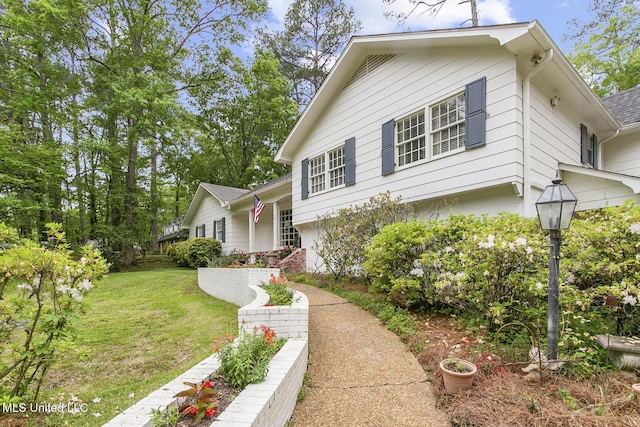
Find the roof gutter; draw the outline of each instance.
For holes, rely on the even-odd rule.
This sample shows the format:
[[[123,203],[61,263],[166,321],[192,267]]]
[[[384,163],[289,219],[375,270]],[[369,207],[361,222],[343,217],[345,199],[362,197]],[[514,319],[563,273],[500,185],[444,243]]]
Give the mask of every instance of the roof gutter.
[[[603,144],[615,138],[619,135],[620,131],[619,127],[613,134],[603,140],[598,142],[598,148],[597,152],[598,160],[597,158],[598,164],[597,162],[598,167],[601,167],[602,163],[602,149],[601,149]]]
[[[531,93],[530,80],[553,58],[554,52],[552,48],[546,51],[544,58],[540,58],[538,54],[534,54],[531,59],[534,64],[533,68],[523,79],[523,106],[522,110],[523,122],[523,216],[527,217],[531,216],[531,120]]]

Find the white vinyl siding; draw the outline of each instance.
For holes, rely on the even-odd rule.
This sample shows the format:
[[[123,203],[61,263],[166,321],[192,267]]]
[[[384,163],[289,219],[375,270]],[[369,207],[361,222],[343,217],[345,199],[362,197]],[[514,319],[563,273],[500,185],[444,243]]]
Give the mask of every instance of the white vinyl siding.
[[[465,96],[463,92],[431,107],[431,133],[432,155],[435,156],[464,147],[465,135]]]
[[[431,49],[428,54],[420,51],[399,54],[369,76],[354,83],[338,94],[318,121],[313,124],[292,161],[293,183],[302,179],[301,164],[304,158],[312,159],[322,153],[336,141],[352,135],[357,139],[357,183],[352,191],[326,192],[303,200],[297,191],[293,192],[294,225],[312,223],[323,213],[366,202],[369,198],[388,189],[395,196],[401,196],[404,202],[452,196],[464,192],[522,180],[522,153],[517,139],[521,136],[520,87],[515,58],[501,47]],[[426,159],[399,169],[397,140],[394,142],[396,173],[381,177],[381,126],[392,119],[399,121],[421,111],[425,112],[425,137],[430,139],[431,107],[464,91],[465,85],[483,76],[487,77],[487,100],[486,145],[481,149],[463,151],[454,155],[442,155],[435,161],[429,161],[430,153],[425,153]],[[303,235],[302,240],[308,248],[313,241]],[[425,141],[427,150],[430,151],[430,141]],[[397,138],[397,128],[392,133]]]

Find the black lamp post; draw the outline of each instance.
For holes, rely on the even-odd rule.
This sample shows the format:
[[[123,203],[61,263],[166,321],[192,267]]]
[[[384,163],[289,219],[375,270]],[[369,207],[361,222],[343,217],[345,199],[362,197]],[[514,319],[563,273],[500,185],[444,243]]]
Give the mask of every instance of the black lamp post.
[[[559,252],[561,237],[561,230],[569,228],[570,222],[576,206],[577,200],[566,184],[561,184],[561,179],[557,178],[552,181],[553,185],[547,186],[537,201],[536,207],[542,230],[549,230],[550,236],[549,276],[548,295],[548,312],[547,333],[548,337],[547,356],[548,360],[557,360],[558,327],[559,309]]]

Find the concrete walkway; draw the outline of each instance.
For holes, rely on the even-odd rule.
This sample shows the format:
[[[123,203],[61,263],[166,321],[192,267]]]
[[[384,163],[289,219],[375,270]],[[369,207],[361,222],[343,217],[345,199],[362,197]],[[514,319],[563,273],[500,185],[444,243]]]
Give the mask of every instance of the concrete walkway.
[[[310,341],[310,353],[308,373],[311,378],[311,386],[304,400],[296,406],[290,425],[294,427],[339,426],[427,426],[450,426],[445,413],[436,409],[431,387],[421,366],[396,335],[386,329],[378,319],[361,309],[330,293],[311,286],[296,284],[292,286],[306,294],[310,303],[309,325]]]

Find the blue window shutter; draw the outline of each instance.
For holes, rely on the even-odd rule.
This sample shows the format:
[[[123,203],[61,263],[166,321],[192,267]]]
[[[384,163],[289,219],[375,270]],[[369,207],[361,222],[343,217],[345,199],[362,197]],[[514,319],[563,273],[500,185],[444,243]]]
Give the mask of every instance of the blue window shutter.
[[[465,148],[469,149],[484,146],[486,143],[486,77],[481,78],[466,85],[465,90]]]
[[[203,224],[202,227],[202,237],[206,237],[206,231],[205,224]]]
[[[586,125],[582,124],[580,126],[580,133],[581,155],[581,162],[584,164],[591,164],[591,161],[589,153],[589,142],[590,144],[588,133],[588,129]]]
[[[307,199],[309,194],[308,182],[309,180],[309,159],[307,158],[302,160],[301,169],[301,199]]]
[[[216,239],[217,241],[217,227],[216,220],[214,220],[213,223],[213,239]]]
[[[394,119],[382,124],[382,176],[385,176],[394,172],[395,168],[395,156],[394,143],[395,123]]]
[[[599,150],[597,137],[594,133],[592,136],[592,142],[591,140],[592,145],[593,165],[594,169],[598,169],[599,168],[598,161],[598,148]]]
[[[347,186],[354,185],[356,182],[355,169],[356,171],[355,154],[355,136],[345,141],[345,185]]]
[[[222,217],[221,222],[221,229],[222,227],[221,234],[221,241],[223,244],[226,240],[226,222],[225,217]]]

